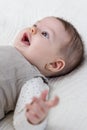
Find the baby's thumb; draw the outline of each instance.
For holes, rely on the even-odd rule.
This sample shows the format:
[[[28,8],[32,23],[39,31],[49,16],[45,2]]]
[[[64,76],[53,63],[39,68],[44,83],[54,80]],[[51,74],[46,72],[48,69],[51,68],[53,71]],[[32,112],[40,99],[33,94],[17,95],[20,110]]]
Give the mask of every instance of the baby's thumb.
[[[59,102],[59,97],[58,96],[54,96],[56,97],[52,100],[50,102],[49,100],[47,104],[49,108],[55,107]]]

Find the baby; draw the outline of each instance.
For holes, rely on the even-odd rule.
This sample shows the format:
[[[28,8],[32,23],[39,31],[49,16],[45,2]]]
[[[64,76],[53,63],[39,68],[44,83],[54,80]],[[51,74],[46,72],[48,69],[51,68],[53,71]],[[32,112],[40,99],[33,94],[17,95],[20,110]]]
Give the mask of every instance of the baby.
[[[48,77],[63,75],[70,72],[71,71],[77,66],[78,66],[82,59],[83,55],[83,43],[80,36],[77,31],[71,24],[67,22],[62,19],[53,17],[48,17],[41,20],[39,21],[30,28],[27,28],[20,32],[15,41],[15,43],[14,45],[21,54],[29,61],[37,67],[42,74]],[[22,42],[21,40],[22,37]]]
[[[19,69],[16,69],[15,74],[13,74],[13,77],[17,76],[22,77],[21,80],[19,78],[15,79],[15,86],[14,84],[13,89],[16,85],[16,91],[13,92],[16,93],[16,96],[10,95],[12,96],[14,100],[14,104],[16,104],[16,100],[17,104],[14,115],[14,126],[16,130],[22,129],[21,130],[27,129],[34,130],[44,130],[46,126],[47,120],[47,116],[50,109],[58,104],[59,99],[56,95],[53,100],[47,100],[48,96],[49,85],[48,82],[47,78],[50,77],[54,77],[67,74],[77,67],[80,63],[82,61],[83,57],[84,50],[83,43],[79,34],[75,28],[68,22],[60,18],[54,17],[47,17],[35,23],[31,28],[27,28],[21,31],[17,36],[14,42],[14,46],[7,50],[13,50],[11,51],[13,52],[8,55],[12,56],[10,55],[12,54],[13,60],[9,62],[13,62],[17,57],[18,59],[19,60],[15,61],[15,66],[19,67]],[[16,66],[16,62],[17,62],[21,65]],[[17,55],[15,58],[15,54]],[[18,82],[17,84],[16,82],[17,80]],[[20,75],[18,74],[21,73]]]

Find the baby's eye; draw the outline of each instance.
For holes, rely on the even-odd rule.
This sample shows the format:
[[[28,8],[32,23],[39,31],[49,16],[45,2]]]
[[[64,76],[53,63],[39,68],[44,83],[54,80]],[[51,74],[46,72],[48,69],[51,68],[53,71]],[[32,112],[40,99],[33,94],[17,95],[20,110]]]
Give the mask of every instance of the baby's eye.
[[[36,23],[35,25],[34,23],[33,27],[37,27]]]
[[[44,31],[41,33],[44,37],[49,38],[49,34],[46,32]]]

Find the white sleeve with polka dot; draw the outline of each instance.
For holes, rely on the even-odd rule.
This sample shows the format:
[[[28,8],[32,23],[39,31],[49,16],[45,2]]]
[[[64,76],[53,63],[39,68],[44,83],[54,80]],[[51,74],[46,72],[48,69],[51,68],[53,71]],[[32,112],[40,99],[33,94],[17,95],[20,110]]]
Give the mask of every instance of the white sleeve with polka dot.
[[[19,96],[15,110],[13,119],[13,123],[15,130],[45,130],[47,123],[47,118],[41,123],[37,125],[33,125],[27,121],[26,117],[25,116],[25,106],[27,103],[31,103],[32,102],[32,98],[35,96],[39,97],[42,91],[46,90],[47,88],[49,91],[49,88],[47,84],[45,83],[41,77],[36,77],[38,78],[34,78],[26,82],[22,88]]]

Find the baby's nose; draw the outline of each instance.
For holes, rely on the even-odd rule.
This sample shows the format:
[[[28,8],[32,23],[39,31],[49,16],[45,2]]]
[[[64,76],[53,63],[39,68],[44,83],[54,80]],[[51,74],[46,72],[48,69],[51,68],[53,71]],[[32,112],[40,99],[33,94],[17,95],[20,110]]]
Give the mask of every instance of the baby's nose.
[[[30,29],[30,33],[34,35],[35,33],[36,35],[37,31],[36,27],[31,27]]]

